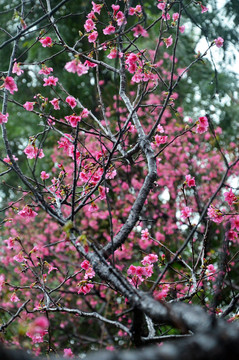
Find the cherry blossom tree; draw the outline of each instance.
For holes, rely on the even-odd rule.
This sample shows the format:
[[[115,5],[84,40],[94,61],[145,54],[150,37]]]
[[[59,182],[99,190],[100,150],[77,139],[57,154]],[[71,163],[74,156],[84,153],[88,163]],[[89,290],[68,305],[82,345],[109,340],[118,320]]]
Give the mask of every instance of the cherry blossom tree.
[[[186,67],[181,65],[178,49],[187,29],[187,9],[193,7],[203,18],[208,12],[207,4],[200,1],[157,1],[151,13],[147,3],[130,1],[101,1],[88,3],[84,12],[73,14],[70,0],[30,2],[23,0],[18,2],[13,29],[3,29],[7,39],[0,44],[0,51],[10,51],[8,69],[2,70],[0,123],[2,128],[1,178],[17,177],[18,185],[13,186],[3,179],[3,184],[11,189],[11,198],[2,207],[0,285],[1,337],[5,346],[29,349],[35,356],[52,353],[71,358],[84,355],[90,350],[106,349],[101,358],[113,359],[140,358],[162,359],[195,358],[201,359],[238,358],[237,302],[239,297],[237,279],[237,251],[239,226],[238,197],[238,181],[239,159],[236,142],[226,143],[218,119],[203,108],[192,109],[192,117],[185,116],[180,86],[182,82],[190,82],[190,75],[207,54],[223,46],[224,41],[220,34],[210,42],[205,52],[193,54]],[[22,127],[30,116],[35,132],[28,133],[29,126],[17,150],[8,128],[20,110]],[[62,23],[73,16],[78,16],[77,40],[67,41]],[[39,61],[31,58],[33,49],[42,56]],[[82,95],[87,82],[90,88],[88,98]],[[26,77],[31,77],[31,96],[27,88]],[[130,349],[156,344],[140,351]]]

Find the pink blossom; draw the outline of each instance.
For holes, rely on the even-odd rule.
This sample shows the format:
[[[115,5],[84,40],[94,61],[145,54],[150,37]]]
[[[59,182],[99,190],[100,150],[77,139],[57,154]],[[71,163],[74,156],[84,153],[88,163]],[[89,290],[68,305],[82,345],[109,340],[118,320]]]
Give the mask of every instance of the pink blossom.
[[[35,103],[36,102],[28,102],[28,101],[22,106],[28,111],[32,111],[34,107]]]
[[[53,70],[53,68],[49,67],[45,66],[47,65],[42,65],[42,69],[40,69],[38,73],[40,74],[49,75]]]
[[[71,116],[65,116],[65,119],[69,122],[72,127],[76,127],[79,121],[80,123],[81,119],[81,116],[73,115],[69,115]]]
[[[116,5],[115,4],[111,5],[111,6],[114,11],[115,14],[120,8],[120,5]]]
[[[160,144],[165,144],[167,141],[168,136],[163,136],[156,134],[155,137],[155,142],[157,146],[162,145]]]
[[[17,75],[18,76],[19,76],[23,73],[25,72],[20,68],[20,63],[18,63],[14,62],[13,66],[12,73],[16,73]]]
[[[66,99],[66,101],[72,109],[77,105],[76,99],[72,96],[68,96]]]
[[[42,171],[41,174],[41,178],[43,181],[48,179],[50,176],[49,174],[44,171]]]
[[[31,145],[28,145],[24,150],[24,152],[27,156],[27,158],[31,159],[39,157],[37,158],[43,158],[44,156],[43,150],[42,149],[38,149],[38,148],[30,144]]]
[[[204,13],[208,11],[209,9],[203,5],[201,4],[200,4],[202,11],[201,9],[201,13]]]
[[[98,36],[98,32],[97,31],[93,31],[93,32],[89,34],[88,39],[89,43],[94,43],[96,40]]]
[[[184,219],[189,218],[192,213],[192,208],[191,208],[187,206],[185,206],[181,211],[181,215],[182,219],[186,220]]]
[[[136,11],[135,8],[131,7],[130,6],[128,13],[130,16],[131,16],[135,15]]]
[[[200,134],[201,134],[207,131],[209,126],[207,117],[205,116],[201,117],[199,117],[199,119],[197,123],[197,125],[196,132]]]
[[[96,28],[95,24],[92,19],[87,19],[84,25],[85,30],[88,32],[89,32]]]
[[[7,246],[8,249],[13,249],[14,248],[15,238],[10,237],[11,238],[9,238],[6,240],[3,241],[7,244]]]
[[[85,107],[82,111],[80,116],[83,118],[87,118],[89,114],[89,110],[86,108]]]
[[[84,285],[81,285],[79,291],[78,289],[78,294],[81,293],[83,293],[85,295],[91,291],[91,289],[95,286],[92,284],[88,283]]]
[[[124,19],[125,19],[124,15],[122,11],[120,11],[116,14],[116,18],[115,16],[117,23],[117,25],[120,26],[124,23]]]
[[[149,35],[147,31],[140,25],[139,24],[137,25],[131,30],[134,31],[134,37],[138,37],[140,35],[143,37],[148,37]]]
[[[229,191],[224,193],[225,201],[227,201],[230,206],[234,205],[232,204],[236,202],[237,202],[237,198],[234,193],[233,194],[231,187]]]
[[[172,35],[168,36],[170,37],[164,39],[165,44],[167,48],[171,46],[173,42]]]
[[[104,35],[109,35],[114,33],[115,31],[115,27],[112,25],[110,25],[105,28],[103,30]]]
[[[51,47],[52,45],[52,41],[51,37],[47,36],[48,37],[42,38],[38,41],[41,42],[42,46],[45,47]]]
[[[215,267],[211,264],[210,263],[207,267],[207,269],[205,273],[207,276],[209,280],[215,280],[215,276],[213,275],[217,272],[216,271]]]
[[[179,26],[179,31],[182,33],[184,33],[185,29],[185,25],[181,25],[183,26]]]
[[[14,92],[15,90],[17,93],[18,89],[17,86],[14,80],[11,76],[7,76],[4,80],[4,85],[3,85],[12,95]]]
[[[29,206],[24,206],[24,208],[20,211],[18,212],[18,216],[19,215],[25,218],[36,218],[34,217],[38,215],[38,213],[34,211],[33,211],[31,207]]]
[[[42,79],[44,80],[44,82],[43,86],[56,86],[57,81],[58,83],[58,78],[56,77],[50,76],[47,78]]]
[[[107,58],[111,59],[120,58],[123,56],[123,53],[118,51],[116,48],[112,48],[110,52],[107,56]]]
[[[55,98],[49,102],[53,105],[55,111],[56,110],[60,110],[59,101],[59,99]]]
[[[0,111],[0,124],[7,123],[8,122],[8,118],[9,114],[8,113],[4,114],[3,115]]]
[[[207,211],[208,216],[213,222],[220,223],[223,221],[223,215],[221,211],[217,209],[212,205],[211,204],[209,208],[208,209],[208,213]]]
[[[84,66],[88,67],[91,68],[89,67],[93,68],[99,66],[91,61],[87,60],[84,62]]]
[[[238,215],[232,219],[231,222],[231,228],[233,229],[237,229],[235,230],[239,231],[239,215]]]
[[[103,4],[97,4],[92,1],[91,4],[92,2],[93,10],[94,12],[100,14],[101,10],[101,9],[103,6]]]
[[[192,175],[186,175],[185,179],[186,177],[186,183],[189,187],[193,187],[196,186],[195,182],[195,178],[193,177],[190,176]]]
[[[14,256],[13,259],[14,260],[21,263],[21,262],[25,262],[25,259],[21,250],[20,253]]]
[[[172,16],[173,21],[176,22],[177,21],[179,17],[179,13],[174,13]]]
[[[219,48],[223,46],[224,40],[223,38],[219,37],[218,38],[214,40],[215,45]]]
[[[0,274],[0,291],[2,291],[3,286],[5,282],[5,278],[4,274]]]
[[[74,358],[74,355],[71,349],[70,348],[66,348],[64,349],[64,353],[63,357],[70,358]]]
[[[49,323],[48,319],[44,316],[41,316],[37,318],[30,324],[27,332],[26,335],[32,339],[33,343],[38,343],[43,342],[43,337],[47,332],[47,328],[49,327]]]
[[[82,265],[80,265],[82,269],[86,270],[90,268],[90,264],[88,260],[84,260],[81,264]]]
[[[157,6],[159,9],[163,11],[165,9],[166,5],[163,1],[161,4],[160,2]]]
[[[15,292],[11,295],[10,300],[10,301],[15,302],[21,301],[20,300],[16,294]]]
[[[12,164],[10,159],[8,155],[7,156],[7,157],[2,160],[9,164]],[[13,159],[16,161],[18,161],[18,158],[14,155],[12,155]]]
[[[147,265],[158,261],[158,256],[155,254],[150,254],[146,256],[145,256],[141,262],[143,265]]]

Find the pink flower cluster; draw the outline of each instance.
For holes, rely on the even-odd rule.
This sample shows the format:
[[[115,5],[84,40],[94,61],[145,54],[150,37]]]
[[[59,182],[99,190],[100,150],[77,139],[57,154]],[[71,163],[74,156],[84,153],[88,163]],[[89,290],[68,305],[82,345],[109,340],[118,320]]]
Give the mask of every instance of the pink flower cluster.
[[[4,114],[3,115],[0,111],[0,125],[4,123],[7,123],[8,122],[8,118],[9,114],[8,113]]]
[[[58,82],[58,78],[57,77],[49,76],[48,78],[44,78],[43,80],[44,82],[43,86],[56,86],[57,82]]]
[[[43,158],[45,156],[42,149],[38,149],[35,145],[29,144],[24,150],[24,152],[27,156],[28,159],[39,158]]]
[[[17,74],[17,76],[19,76],[23,73],[25,72],[20,68],[20,63],[18,63],[14,62],[12,72],[13,73]]]
[[[17,86],[14,80],[11,76],[7,76],[4,80],[4,82],[3,87],[4,87],[12,94],[16,91],[17,93],[18,89]]]
[[[82,118],[87,118],[89,114],[89,112],[87,108],[84,108],[81,113],[80,115],[75,115],[75,114],[67,116],[65,116],[65,119],[69,122],[72,127],[76,127],[78,123],[79,122],[80,122]]]
[[[216,209],[213,205],[209,205],[211,206],[209,207],[207,212],[208,216],[210,219],[211,220],[216,223],[220,223],[222,222],[224,218],[223,217],[223,213],[218,209]]]
[[[135,8],[131,7],[129,9],[128,13],[130,16],[137,15],[135,16],[140,16],[141,12],[142,14],[142,9],[141,5],[136,5],[136,6]]]
[[[132,277],[129,280],[129,281],[132,285],[136,287],[138,286],[145,280],[149,277],[151,277],[153,273],[153,265],[146,262],[146,266],[145,267],[130,265],[129,269],[127,270],[127,274]]]
[[[235,194],[233,193],[231,187],[229,191],[224,193],[225,201],[228,202],[229,206],[232,207],[232,205],[236,203],[238,200]]]
[[[196,132],[200,134],[201,134],[207,131],[209,126],[208,120],[206,116],[202,116],[204,117],[199,117],[199,121],[198,119],[197,124]]]
[[[191,208],[187,206],[185,206],[181,211],[181,215],[182,219],[187,220],[185,219],[189,218],[192,213],[192,208]]]
[[[26,335],[31,338],[34,344],[43,342],[43,338],[46,333],[47,335],[47,328],[49,327],[49,323],[48,319],[44,316],[41,316],[37,318],[29,325]]]
[[[43,47],[51,47],[52,45],[52,41],[51,37],[47,36],[47,37],[42,38],[38,41],[42,44]]]
[[[19,215],[25,218],[36,218],[34,217],[38,215],[38,213],[34,211],[33,211],[31,207],[26,205],[22,210],[18,212],[18,216]]]
[[[185,180],[186,184],[190,187],[192,187],[196,186],[195,182],[195,178],[193,177],[190,176],[192,175],[186,175],[186,182]]]
[[[77,73],[78,76],[81,76],[88,73],[89,67],[89,65],[85,62],[83,65],[80,60],[76,59],[73,60],[69,62],[67,62],[64,68],[69,72],[73,73]]]

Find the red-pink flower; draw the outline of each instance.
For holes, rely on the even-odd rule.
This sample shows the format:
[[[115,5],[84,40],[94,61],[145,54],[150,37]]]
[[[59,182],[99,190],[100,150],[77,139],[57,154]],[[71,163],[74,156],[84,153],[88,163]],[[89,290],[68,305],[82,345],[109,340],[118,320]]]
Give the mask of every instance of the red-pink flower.
[[[4,114],[3,115],[0,111],[0,124],[7,123],[8,122],[8,118],[9,114],[8,113]]]
[[[56,110],[60,110],[59,101],[59,99],[55,98],[49,102],[53,105],[55,111]]]
[[[12,73],[16,73],[18,77],[19,76],[24,72],[20,67],[20,64],[15,62],[13,65]]]
[[[49,174],[44,171],[42,171],[41,174],[41,178],[42,180],[46,180],[51,176]]]
[[[105,28],[103,30],[104,35],[109,35],[114,33],[115,31],[115,27],[112,25],[110,25]]]
[[[208,11],[209,9],[203,5],[201,4],[200,4],[202,11],[201,9],[201,13],[204,13]]]
[[[208,209],[208,213],[207,211],[208,216],[213,222],[220,223],[223,221],[223,215],[221,211],[217,209],[212,205],[211,204],[209,208]]]
[[[0,291],[2,291],[3,286],[5,282],[5,278],[4,274],[0,274]]]
[[[234,193],[233,194],[231,187],[229,191],[224,193],[225,201],[227,201],[230,206],[234,205],[232,204],[236,202],[237,202],[237,198]]]
[[[48,37],[42,38],[39,40],[41,43],[43,47],[51,47],[52,45],[52,41],[51,37],[47,36]]]
[[[174,13],[172,16],[173,21],[176,22],[177,21],[179,17],[179,13]]]
[[[131,30],[134,31],[134,37],[138,37],[140,35],[143,37],[148,37],[149,35],[147,31],[140,25],[139,24],[137,25]]]
[[[88,32],[93,31],[91,30],[95,29],[95,24],[92,19],[87,19],[84,25],[85,30]]]
[[[47,78],[42,79],[44,80],[44,82],[43,86],[56,86],[56,84],[58,80],[58,78],[56,77],[50,76]]]
[[[219,48],[223,46],[224,40],[223,38],[219,37],[218,38],[214,40],[215,45]]]
[[[49,323],[48,319],[45,316],[41,316],[37,318],[32,322],[31,323],[26,334],[26,335],[32,339],[33,343],[38,343],[43,342],[43,337],[47,332],[47,328],[49,327]]]
[[[68,96],[66,99],[66,101],[72,109],[77,105],[76,99],[72,96]]]
[[[74,355],[71,349],[70,348],[66,348],[64,349],[64,353],[63,357],[70,358],[74,358]]]
[[[167,48],[171,46],[173,42],[172,36],[171,34],[168,38],[164,38],[164,41]]]
[[[11,295],[10,300],[10,301],[15,302],[21,301],[20,300],[16,294],[15,292]]]
[[[69,115],[71,116],[65,116],[65,119],[69,122],[72,127],[76,127],[79,121],[80,123],[81,119],[81,116],[73,115]]]
[[[45,66],[47,65],[42,65],[42,69],[39,69],[41,70],[37,73],[41,74],[48,75],[53,71],[53,68],[49,67]]]
[[[181,215],[182,219],[186,220],[184,219],[189,218],[192,213],[192,208],[191,208],[187,206],[185,206],[181,211]]]
[[[17,86],[14,80],[11,76],[7,76],[4,80],[4,85],[3,85],[12,95],[14,92],[15,90],[17,93],[18,89]]]
[[[195,182],[195,178],[193,177],[190,176],[192,175],[186,175],[186,182],[189,187],[193,187],[196,186]]]
[[[27,156],[27,158],[31,159],[39,157],[37,158],[43,158],[44,156],[43,150],[42,149],[38,149],[38,148],[30,144],[31,145],[28,145],[24,150],[24,152]]]
[[[208,120],[206,116],[202,116],[204,117],[199,117],[199,119],[197,123],[197,125],[196,132],[200,134],[201,134],[207,131],[208,129],[209,123],[208,125]]]
[[[18,212],[18,216],[19,215],[25,218],[33,218],[38,215],[38,213],[32,210],[33,209],[29,206],[24,206],[24,208],[20,211]]]
[[[78,289],[78,294],[81,293],[83,293],[85,295],[91,291],[91,289],[95,286],[92,284],[88,283],[84,285],[81,285],[79,291]]]
[[[237,229],[235,230],[239,231],[239,215],[235,217],[231,220],[231,228],[233,229]]]
[[[98,32],[97,31],[93,31],[93,32],[89,34],[88,39],[89,43],[94,43],[96,40],[98,36]]]
[[[91,3],[92,3],[93,8],[93,12],[100,14],[101,10],[101,9],[103,6],[103,4],[97,4],[92,1]]]
[[[112,48],[110,52],[107,56],[107,58],[111,59],[120,58],[123,56],[123,53],[118,51],[116,48]]]
[[[36,102],[28,102],[28,101],[22,106],[28,111],[32,111],[34,107],[35,103]]]

